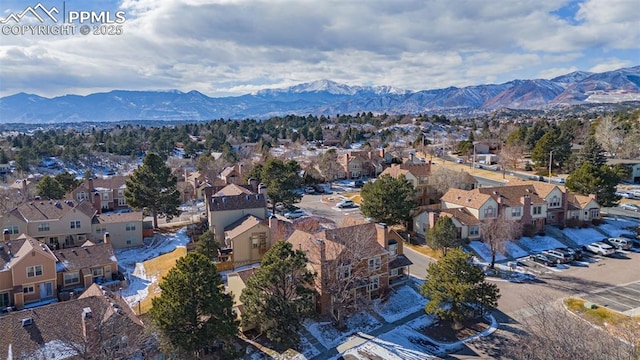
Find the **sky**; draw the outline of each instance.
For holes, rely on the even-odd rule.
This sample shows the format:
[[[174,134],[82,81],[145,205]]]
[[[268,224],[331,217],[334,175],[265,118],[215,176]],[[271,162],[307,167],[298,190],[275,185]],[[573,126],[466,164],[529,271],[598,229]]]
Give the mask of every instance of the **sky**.
[[[39,0],[45,9],[59,9],[55,18],[70,17],[70,11],[108,12],[112,21],[120,10],[125,21],[100,25],[100,20],[68,23],[46,19],[42,23],[29,13],[17,22],[8,18],[38,4],[37,0],[2,0],[0,7],[0,97],[23,92],[49,97],[71,94],[83,95],[113,90],[196,90],[213,97],[241,95],[268,88],[281,88],[316,80],[326,79],[350,85],[386,85],[409,91],[505,82],[515,79],[550,78],[578,70],[599,72],[640,65],[640,1],[636,0],[520,0],[357,0],[288,1],[279,0]],[[74,26],[74,35],[13,34],[27,25],[49,26]],[[92,29],[122,32],[118,35],[79,34],[81,24]]]

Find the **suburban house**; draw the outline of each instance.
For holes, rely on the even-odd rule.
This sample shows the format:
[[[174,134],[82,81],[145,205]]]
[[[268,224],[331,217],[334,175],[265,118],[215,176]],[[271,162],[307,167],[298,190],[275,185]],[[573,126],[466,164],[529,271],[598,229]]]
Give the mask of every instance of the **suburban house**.
[[[254,273],[256,269],[255,267],[251,268],[245,269],[230,273],[227,276],[227,287],[228,293],[232,294],[233,300],[233,307],[237,315],[239,320],[242,318],[243,310],[243,304],[240,299],[242,292],[245,288],[248,280]],[[247,324],[243,327],[241,323],[240,329],[242,332],[250,330],[256,327],[252,324]]]
[[[600,219],[600,205],[598,204],[594,195],[585,196],[578,194],[570,193],[567,195],[568,199],[568,207],[566,219],[567,220],[575,219],[583,223],[588,223],[595,219]]]
[[[203,190],[205,187],[213,185],[208,180],[207,178],[198,171],[189,172],[188,170],[184,170],[182,177],[180,177],[177,185],[179,190],[181,194],[181,198],[182,202],[197,200],[204,200],[204,195]]]
[[[243,184],[244,180],[243,179],[244,174],[243,173],[243,165],[241,163],[225,168],[220,174],[220,178],[228,184],[236,184],[238,185]]]
[[[636,184],[640,184],[640,160],[634,160],[612,159],[608,159],[607,164],[611,166],[621,164],[628,166],[630,170],[630,177],[621,180],[628,182]]]
[[[340,310],[336,303],[340,294],[351,297],[354,301],[353,306],[357,307],[359,302],[368,301],[385,293],[389,287],[402,283],[408,278],[411,262],[403,253],[403,242],[398,234],[383,224],[367,223],[325,230],[314,235],[297,229],[287,240],[297,249],[303,250],[307,254],[310,269],[316,273],[315,286],[317,292],[316,309],[322,314],[333,313],[335,317]]]
[[[105,232],[103,243],[98,244],[88,241],[80,247],[56,250],[52,252],[57,257],[57,281],[59,285],[59,291],[66,291],[79,289],[84,290],[94,283],[103,284],[108,283],[113,281],[118,272],[117,260],[112,247],[109,234]]]
[[[9,234],[5,232],[3,241],[0,245],[0,310],[3,311],[8,308],[13,307],[21,309],[26,305],[37,302],[56,299],[58,285],[56,269],[56,257],[48,247],[32,237],[23,234],[15,239],[9,239]]]
[[[96,211],[88,200],[75,201],[71,200],[34,200],[19,205],[0,218],[0,228],[8,230],[10,239],[15,239],[23,233],[31,236],[55,249],[65,247],[78,246],[91,237],[92,221]]]
[[[429,228],[432,228],[439,216],[449,216],[458,230],[458,237],[461,239],[478,240],[480,237],[480,221],[466,208],[462,207],[460,208],[455,208],[436,210],[425,210],[416,215],[413,219],[413,230],[420,236],[426,237]]]
[[[278,220],[274,217],[267,219],[267,212],[266,189],[256,184],[244,185],[230,184],[223,187],[218,186],[208,187],[204,189],[206,211],[208,215],[209,228],[214,234],[216,241],[221,245],[219,261],[231,261],[234,267],[261,261],[263,253],[270,248],[272,240],[272,233],[278,225]],[[256,185],[260,193],[252,192]]]
[[[97,214],[93,217],[91,226],[93,231],[89,239],[95,242],[103,240],[106,233],[110,234],[111,244],[115,249],[140,246],[143,244],[143,238],[153,236],[153,229],[145,226],[144,215],[140,210],[136,212],[116,212]]]
[[[419,206],[431,204],[437,202],[437,192],[429,183],[429,177],[431,173],[431,163],[404,163],[402,164],[393,164],[384,170],[380,175],[388,175],[394,178],[398,178],[402,175],[411,183],[416,191],[416,201]]]
[[[391,159],[387,159],[384,148],[378,151],[350,151],[338,156],[338,162],[341,168],[337,175],[338,178],[350,179],[364,177],[376,177],[382,172]]]
[[[0,356],[9,359],[45,359],[86,358],[90,355],[100,354],[105,358],[115,359],[134,358],[143,358],[142,350],[149,356],[153,353],[152,348],[148,348],[144,325],[120,296],[94,284],[77,299],[47,305],[32,309],[11,312],[0,317],[0,328],[4,334],[0,338]]]
[[[98,212],[105,212],[129,208],[125,201],[124,191],[126,187],[125,183],[128,177],[126,176],[113,176],[102,178],[91,178],[82,182],[78,187],[66,195],[65,198],[75,201],[79,201],[86,200],[90,201]]]

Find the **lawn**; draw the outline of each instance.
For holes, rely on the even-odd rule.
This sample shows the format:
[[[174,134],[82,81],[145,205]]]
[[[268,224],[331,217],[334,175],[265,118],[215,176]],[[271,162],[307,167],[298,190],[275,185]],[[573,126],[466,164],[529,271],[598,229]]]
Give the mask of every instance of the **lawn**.
[[[143,300],[141,300],[138,306],[134,306],[134,311],[138,314],[144,314],[152,307],[152,299],[160,293],[160,290],[158,284],[170,269],[174,267],[178,259],[186,255],[186,247],[177,247],[174,251],[143,262],[143,264],[146,274],[157,279],[157,281],[149,285],[148,294]]]

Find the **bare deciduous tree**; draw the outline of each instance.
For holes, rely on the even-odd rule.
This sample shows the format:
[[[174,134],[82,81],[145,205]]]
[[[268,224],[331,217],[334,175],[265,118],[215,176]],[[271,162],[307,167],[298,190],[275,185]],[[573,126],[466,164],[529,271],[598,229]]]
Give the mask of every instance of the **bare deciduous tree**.
[[[517,145],[504,145],[500,153],[499,163],[502,169],[517,169],[518,161],[523,157],[524,149],[524,145],[521,144]]]
[[[507,219],[504,213],[503,213],[495,218],[483,219],[480,225],[481,235],[484,242],[489,246],[491,254],[491,259],[490,268],[494,269],[496,254],[505,252],[506,242],[519,238],[521,234],[521,227],[520,223],[514,220]]]
[[[525,332],[516,335],[514,341],[509,341],[504,349],[506,354],[507,358],[517,360],[545,360],[549,359],[562,360],[588,359],[593,360],[629,360],[638,358],[638,347],[630,344],[638,343],[638,335],[636,330],[635,339],[620,339],[572,314],[559,303],[554,303],[542,298],[535,296],[528,301],[529,307],[529,316],[520,321]]]
[[[621,148],[624,138],[624,134],[615,121],[612,116],[605,116],[599,120],[595,134],[596,140],[601,144],[605,151],[609,153],[612,156],[618,156],[619,149]]]
[[[466,189],[468,184],[464,181],[465,173],[460,171],[455,170],[444,167],[438,167],[432,171],[431,175],[429,178],[429,185],[435,189],[438,194],[438,197],[442,196],[445,193],[451,188]]]

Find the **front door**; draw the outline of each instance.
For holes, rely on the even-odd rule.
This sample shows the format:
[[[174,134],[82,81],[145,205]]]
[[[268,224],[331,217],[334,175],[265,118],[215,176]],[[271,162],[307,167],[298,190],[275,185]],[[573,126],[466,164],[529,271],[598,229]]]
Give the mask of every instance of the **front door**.
[[[53,287],[51,282],[46,282],[48,283],[41,283],[40,286],[40,295],[41,299],[43,299],[48,298],[53,296]]]

